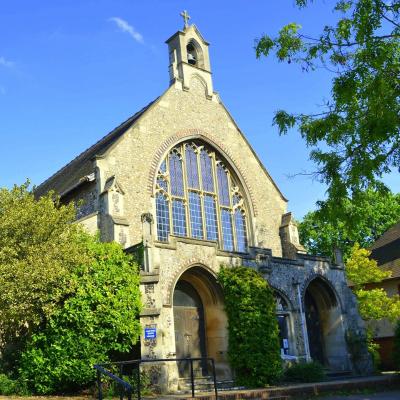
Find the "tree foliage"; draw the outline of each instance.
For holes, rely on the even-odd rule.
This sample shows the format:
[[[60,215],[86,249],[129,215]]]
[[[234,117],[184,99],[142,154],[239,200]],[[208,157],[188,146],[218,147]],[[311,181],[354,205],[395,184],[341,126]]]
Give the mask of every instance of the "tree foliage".
[[[229,341],[228,352],[230,363],[234,370],[237,384],[249,387],[261,387],[269,385],[278,379],[282,373],[278,327],[275,313],[276,305],[272,290],[265,279],[253,269],[244,267],[235,267],[233,268],[222,268],[219,274],[218,279],[222,286],[225,300],[225,307],[228,318]]]
[[[331,99],[325,102],[320,112],[316,114],[295,114],[282,110],[277,111],[273,121],[282,135],[296,125],[311,150],[311,158],[317,165],[316,176],[328,185],[329,198],[335,199],[337,207],[343,198],[371,186],[378,185],[379,177],[393,168],[400,168],[400,48],[400,0],[337,0],[334,9],[338,16],[336,26],[325,26],[319,37],[311,37],[303,33],[299,24],[291,23],[282,28],[277,37],[264,36],[256,41],[256,57],[267,56],[274,51],[278,60],[297,63],[306,71],[321,67],[328,69],[333,75],[332,82]],[[311,0],[296,0],[297,7],[306,7]]]
[[[75,222],[75,210],[73,205],[61,205],[58,198],[51,193],[36,200],[27,183],[9,190],[0,188],[0,307],[0,372],[7,373],[0,376],[3,389],[20,391],[27,386],[36,393],[49,393],[80,388],[94,381],[93,363],[107,361],[114,355],[130,351],[140,335],[139,318],[140,300],[138,267],[117,243],[100,243],[98,238],[87,233]]]
[[[379,268],[376,261],[369,258],[371,251],[361,248],[357,242],[352,249],[350,256],[346,264],[346,271],[347,277],[353,285],[353,290],[358,300],[359,310],[361,316],[365,321],[387,318],[394,322],[400,317],[400,299],[398,295],[389,297],[384,289],[380,288],[367,288],[367,284],[378,283],[391,276],[391,271],[384,271]]]
[[[129,352],[140,336],[139,314],[140,308],[139,275],[138,267],[123,251],[120,245],[113,243],[100,243],[92,238],[87,238],[87,246],[94,261],[89,264],[82,265],[73,272],[71,279],[74,284],[74,292],[68,296],[62,306],[55,310],[45,327],[32,335],[22,356],[20,371],[20,375],[36,393],[43,394],[77,390],[94,382],[95,376],[93,364],[109,361],[112,354],[125,353]]]
[[[317,210],[308,213],[299,225],[300,240],[309,253],[323,255],[332,257],[334,248],[342,249],[345,257],[349,256],[352,247],[356,242],[365,248],[369,246],[390,227],[400,220],[400,194],[394,194],[389,191],[382,194],[371,189],[353,195],[353,198],[343,198],[341,214],[337,216],[336,205],[333,201],[322,202]]]
[[[80,226],[71,223],[75,220],[75,211],[72,205],[66,206],[61,206],[56,198],[50,193],[37,201],[29,190],[28,183],[10,189],[0,188],[0,343],[7,341],[11,338],[23,335],[37,326],[51,315],[61,298],[65,296],[68,291],[73,289],[73,285],[67,282],[70,273],[75,267],[88,261],[88,257]]]

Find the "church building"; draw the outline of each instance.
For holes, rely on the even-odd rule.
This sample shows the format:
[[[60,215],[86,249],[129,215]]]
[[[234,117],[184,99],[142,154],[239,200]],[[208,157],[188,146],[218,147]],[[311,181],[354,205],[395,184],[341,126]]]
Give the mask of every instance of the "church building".
[[[222,292],[216,277],[221,266],[246,266],[260,272],[274,290],[276,301],[276,314],[280,330],[282,360],[316,360],[332,371],[369,370],[368,354],[356,357],[347,346],[346,334],[364,334],[364,325],[359,316],[355,299],[347,285],[343,262],[307,254],[299,241],[297,226],[291,213],[287,211],[287,201],[238,126],[214,90],[208,43],[194,24],[188,25],[188,15],[184,12],[185,26],[167,40],[169,59],[169,86],[164,93],[82,153],[40,185],[36,191],[37,196],[54,189],[64,202],[76,201],[78,205],[77,218],[91,232],[99,231],[102,240],[119,242],[127,251],[141,255],[141,287],[143,310],[140,318],[143,329],[141,340],[141,358],[211,357],[215,360],[218,380],[230,380],[232,373],[227,356],[228,340],[227,323]],[[178,387],[179,378],[185,375],[184,369],[167,363],[154,369],[161,383],[170,388]]]

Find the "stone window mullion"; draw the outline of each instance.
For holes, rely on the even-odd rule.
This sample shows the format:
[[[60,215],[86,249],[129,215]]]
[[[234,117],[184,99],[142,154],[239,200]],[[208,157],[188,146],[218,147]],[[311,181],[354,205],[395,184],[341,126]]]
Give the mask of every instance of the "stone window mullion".
[[[223,249],[223,245],[222,226],[222,218],[220,206],[219,195],[219,187],[217,173],[218,175],[217,163],[215,154],[214,152],[212,153],[213,159],[213,175],[215,192],[216,208],[217,218],[218,228],[219,246],[222,250]]]
[[[185,202],[186,224],[186,228],[187,236],[190,237],[192,236],[191,227],[190,215],[189,208],[189,200],[188,196],[189,196],[188,190],[187,177],[186,154],[186,146],[182,144],[182,149],[181,154],[182,152],[183,168],[183,176],[184,194]]]

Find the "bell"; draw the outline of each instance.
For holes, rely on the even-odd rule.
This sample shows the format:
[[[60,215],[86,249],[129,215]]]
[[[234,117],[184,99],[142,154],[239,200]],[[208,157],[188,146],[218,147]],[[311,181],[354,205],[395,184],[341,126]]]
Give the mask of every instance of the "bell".
[[[188,53],[188,63],[194,65],[196,64],[196,58],[192,55],[194,54]]]

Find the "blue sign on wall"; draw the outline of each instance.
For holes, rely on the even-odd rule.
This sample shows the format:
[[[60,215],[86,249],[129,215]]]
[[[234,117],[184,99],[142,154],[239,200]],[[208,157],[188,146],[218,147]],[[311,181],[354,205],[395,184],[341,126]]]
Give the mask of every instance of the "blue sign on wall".
[[[156,330],[156,328],[145,328],[144,332],[145,334],[145,339],[156,339],[157,335]]]

